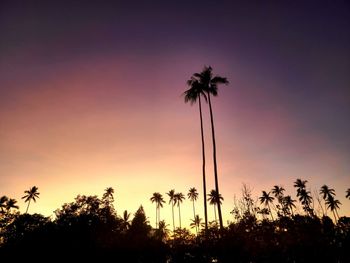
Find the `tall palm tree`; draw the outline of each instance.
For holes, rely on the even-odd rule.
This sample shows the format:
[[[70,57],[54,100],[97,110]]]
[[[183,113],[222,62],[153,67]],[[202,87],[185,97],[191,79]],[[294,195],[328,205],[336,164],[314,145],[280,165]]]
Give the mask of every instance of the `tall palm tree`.
[[[7,196],[1,196],[0,199],[0,212],[3,212],[1,213],[5,212],[5,209],[7,209],[7,203],[9,199]]]
[[[211,102],[211,95],[216,96],[218,95],[218,84],[229,84],[227,78],[219,76],[213,76],[212,72],[212,68],[205,66],[201,73],[193,73],[193,79],[197,81],[201,86],[206,93],[208,101],[210,113],[211,127],[212,132],[213,154],[214,169],[215,183],[215,189],[218,194],[220,193],[219,188],[218,178],[217,165],[216,148],[215,133],[213,115],[212,107]],[[220,228],[223,229],[223,223],[221,209],[221,205],[219,201],[218,206],[219,220],[220,224]]]
[[[339,220],[339,215],[337,211],[338,208],[339,210],[339,205],[341,205],[341,202],[340,201],[335,199],[332,195],[329,195],[326,201],[326,204],[328,207],[333,213],[334,219],[335,217],[335,222],[337,221],[337,217]]]
[[[293,209],[293,207],[296,208],[296,205],[293,203],[297,201],[295,200],[293,200],[290,195],[288,195],[284,197],[283,200],[285,207],[288,207],[286,208],[290,209],[292,216],[294,216]]]
[[[172,208],[172,212],[173,228],[173,232],[175,232],[175,227],[174,212],[174,207],[176,203],[176,201],[175,190],[173,189],[171,190],[167,193],[166,193],[169,197],[169,204],[171,204]]]
[[[348,188],[346,192],[346,198],[350,199],[350,188]]]
[[[195,203],[194,203],[198,198],[198,193],[196,188],[192,187],[191,189],[190,187],[188,194],[187,193],[188,199],[192,201],[193,206],[194,220],[196,216],[195,207]],[[198,234],[198,230],[196,227],[196,231]]]
[[[181,214],[180,205],[183,201],[185,199],[185,195],[184,197],[183,193],[179,192],[181,193],[176,193],[175,196],[175,203],[177,204],[179,211],[179,226],[181,230]]]
[[[202,170],[203,192],[204,208],[205,228],[206,233],[208,229],[207,214],[206,190],[206,174],[205,167],[206,163],[205,154],[205,147],[204,138],[203,121],[202,112],[201,99],[202,95],[206,102],[207,100],[207,96],[206,98],[205,92],[202,85],[198,82],[198,80],[192,77],[191,79],[187,81],[187,86],[188,84],[191,88],[184,92],[185,98],[185,103],[190,102],[191,106],[192,105],[197,101],[198,98],[199,111],[200,119],[201,141],[202,149]]]
[[[160,207],[163,207],[163,203],[165,203],[165,202],[162,196],[159,192],[155,192],[150,199],[150,200],[153,204],[155,201],[156,205],[156,228],[158,228],[158,226],[160,219]]]
[[[259,199],[261,203],[262,204],[263,204],[268,207],[270,215],[271,215],[272,220],[274,220],[270,206],[270,203],[272,203],[274,199],[274,197],[270,196],[270,192],[267,193],[266,191],[262,191],[262,195]]]
[[[210,205],[214,205],[214,211],[215,221],[217,224],[216,207],[223,202],[221,201],[224,200],[222,196],[216,192],[217,191],[213,189],[213,191],[212,189],[208,195],[208,200]]]
[[[34,186],[32,187],[28,190],[24,191],[25,195],[21,198],[26,200],[24,201],[29,203],[28,204],[25,214],[26,212],[27,214],[31,200],[34,200],[32,201],[36,202],[36,198],[39,198],[39,194],[40,194],[38,191],[38,187]]]

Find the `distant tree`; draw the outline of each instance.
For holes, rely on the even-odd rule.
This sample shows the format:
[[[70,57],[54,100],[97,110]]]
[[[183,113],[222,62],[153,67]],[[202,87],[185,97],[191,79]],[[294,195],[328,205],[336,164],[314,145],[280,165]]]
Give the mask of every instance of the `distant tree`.
[[[28,204],[28,205],[25,213],[29,212],[28,211],[31,200],[34,200],[32,201],[36,202],[36,198],[39,198],[39,194],[40,194],[38,191],[38,187],[35,186],[31,187],[28,191],[27,189],[24,193],[26,194],[21,198],[26,200],[24,201],[29,203]]]
[[[169,229],[167,227],[168,225],[164,222],[166,221],[162,220],[159,222],[159,226],[157,230],[156,228],[155,235],[157,239],[162,241],[165,242],[169,235]]]
[[[350,188],[348,188],[346,192],[346,198],[350,199]]]
[[[227,78],[219,76],[213,76],[212,67],[208,66],[203,68],[202,72],[198,73],[194,73],[192,77],[195,81],[199,83],[199,84],[206,93],[208,100],[210,114],[211,124],[212,135],[213,151],[214,173],[215,183],[215,189],[219,196],[220,193],[219,189],[218,176],[217,165],[216,146],[215,133],[213,115],[212,107],[211,102],[211,96],[218,96],[218,85],[223,84],[229,84]],[[218,209],[219,216],[220,228],[223,229],[223,225],[221,207],[220,201],[217,205]]]
[[[181,211],[180,206],[184,199],[185,199],[185,195],[184,197],[183,193],[179,192],[181,193],[176,193],[175,196],[175,203],[177,204],[179,213],[179,226],[181,230]]]
[[[8,213],[12,210],[10,209],[19,209],[19,207],[17,204],[16,206],[17,200],[10,198],[9,198],[6,203],[6,209]]]
[[[324,199],[325,203],[326,203],[329,197],[334,197],[335,193],[335,190],[331,188],[330,188],[326,185],[324,185],[320,188],[320,192],[319,192],[323,199]],[[326,212],[327,210],[327,205],[326,207]]]
[[[1,196],[0,199],[0,212],[4,213],[5,211],[6,208],[7,210],[7,203],[9,199],[7,196]]]
[[[175,227],[174,212],[174,207],[176,203],[176,201],[175,190],[173,189],[171,190],[167,193],[166,193],[169,197],[169,204],[171,204],[172,210],[172,214],[173,228],[173,232],[175,231]]]
[[[184,92],[185,98],[185,103],[190,102],[191,106],[192,105],[198,100],[199,111],[200,119],[201,141],[202,155],[202,169],[203,191],[204,208],[205,224],[205,229],[207,232],[208,226],[207,217],[207,213],[206,190],[206,174],[205,167],[206,163],[205,154],[205,149],[204,136],[203,123],[201,97],[203,97],[207,102],[207,97],[205,93],[204,86],[199,83],[198,79],[197,79],[193,77],[191,79],[187,81],[187,83],[190,87],[191,88]]]
[[[270,215],[271,215],[271,219],[274,220],[270,206],[270,203],[272,203],[274,199],[274,197],[270,196],[270,191],[268,194],[266,191],[262,191],[262,195],[259,199],[261,203],[262,204],[263,204],[268,207]]]
[[[108,203],[109,204],[113,203],[114,202],[114,198],[113,193],[114,195],[114,189],[111,187],[107,187],[105,190],[105,191],[103,195],[102,200]]]
[[[282,213],[285,217],[287,209],[284,204],[283,200],[284,196],[284,193],[285,189],[281,186],[275,185],[272,189],[271,191],[274,196],[277,200],[278,201],[278,205],[275,207],[278,209],[277,212],[278,216],[281,216]]]
[[[287,207],[289,211],[290,208],[290,211],[293,217],[294,214],[293,209],[294,208],[296,208],[296,205],[293,203],[297,201],[295,200],[293,200],[289,194],[288,196],[286,196],[283,198],[283,202],[286,208]]]
[[[147,219],[143,206],[140,206],[136,212],[135,211],[134,217],[132,220],[130,228],[129,233],[133,238],[142,239],[143,239],[147,238],[151,230],[151,228]]]
[[[218,205],[222,203],[223,198],[220,193],[219,195],[216,190],[212,189],[208,195],[208,198],[209,204],[214,206],[214,208],[215,222],[217,223],[216,211],[216,207],[218,207]]]
[[[311,206],[313,199],[310,192],[306,190],[306,183],[309,181],[305,180],[297,179],[294,183],[294,187],[298,188],[297,189],[297,196],[302,205],[304,210],[308,215],[313,216],[315,215]]]
[[[128,211],[126,209],[123,213],[123,215],[121,219],[122,219],[121,224],[121,228],[123,232],[124,230],[124,232],[128,230],[129,229],[131,224],[130,223],[130,213],[126,212]]]
[[[199,217],[199,215],[196,215],[194,219],[191,219],[190,227],[193,228],[197,229],[196,230],[196,234],[198,235],[198,231],[201,224],[202,218]]]
[[[192,201],[193,206],[194,220],[196,216],[195,207],[195,203],[193,203],[197,200],[198,196],[198,193],[196,188],[192,187],[191,189],[190,187],[188,194],[187,193],[188,199]],[[196,233],[198,233],[198,229],[196,227]]]
[[[159,192],[155,192],[150,199],[152,203],[156,203],[156,228],[158,228],[158,226],[160,219],[160,208],[163,207],[163,203],[165,203],[165,202],[162,196]]]
[[[333,195],[329,195],[327,199],[326,198],[326,203],[327,207],[331,210],[334,216],[335,220],[336,223],[337,221],[338,219],[339,221],[339,215],[337,211],[339,209],[339,205],[341,205],[341,203],[340,201],[335,199]]]

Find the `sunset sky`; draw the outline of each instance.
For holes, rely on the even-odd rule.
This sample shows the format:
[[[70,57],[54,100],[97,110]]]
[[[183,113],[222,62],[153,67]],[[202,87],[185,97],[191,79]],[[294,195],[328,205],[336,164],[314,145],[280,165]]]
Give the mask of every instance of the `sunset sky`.
[[[196,187],[201,195],[197,203],[197,211],[203,219],[201,164],[201,151],[198,106],[185,104],[182,94],[187,88],[186,82],[194,72],[200,72],[205,65],[211,65],[215,74],[227,77],[231,84],[219,88],[219,96],[212,101],[216,128],[220,191],[223,196],[223,218],[225,223],[234,218],[229,214],[233,207],[234,196],[240,197],[242,182],[251,185],[255,198],[264,190],[268,191],[275,185],[281,185],[296,199],[293,183],[297,178],[308,180],[308,186],[312,192],[325,184],[333,188],[342,204],[340,214],[350,216],[350,200],[345,200],[345,192],[350,186],[350,4],[345,1],[314,1],[307,4],[288,0],[289,5],[270,1],[243,3],[236,1],[123,1],[62,1],[58,3],[2,1],[0,7],[0,193],[17,199],[22,213],[27,206],[21,198],[24,191],[35,185],[39,187],[40,199],[28,209],[30,213],[40,213],[49,216],[65,202],[70,202],[79,194],[102,196],[105,187],[115,188],[115,206],[119,215],[126,209],[133,214],[142,203],[152,225],[155,220],[155,205],[148,201],[153,192],[161,192],[168,203],[166,193],[172,188],[187,195],[189,187]],[[214,189],[209,114],[204,104],[207,161],[208,189]],[[187,200],[182,205],[183,225],[188,225],[192,216],[192,204]],[[171,207],[166,204],[160,212],[171,228]],[[213,208],[209,207],[209,220],[213,220]]]

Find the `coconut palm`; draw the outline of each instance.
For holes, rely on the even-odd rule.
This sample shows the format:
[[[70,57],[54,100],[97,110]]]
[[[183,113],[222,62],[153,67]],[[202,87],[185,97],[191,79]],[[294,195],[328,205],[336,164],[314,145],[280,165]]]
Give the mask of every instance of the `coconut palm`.
[[[310,192],[306,190],[306,183],[309,181],[305,180],[297,179],[294,183],[294,187],[298,188],[297,189],[297,196],[302,205],[305,212],[312,216],[314,215],[313,210],[311,207],[312,201],[313,199]]]
[[[159,240],[164,241],[168,238],[169,235],[168,224],[166,224],[164,220],[160,220],[162,221],[159,221],[159,226],[157,230],[156,229],[155,233],[156,236]]]
[[[335,195],[335,190],[331,188],[330,189],[327,185],[323,185],[320,189],[320,192],[319,192],[323,199],[324,199],[324,200],[326,204],[327,200],[330,196],[334,197]],[[327,205],[326,207],[326,213],[327,211]]]
[[[293,203],[297,201],[295,200],[293,200],[289,194],[287,197],[286,195],[283,199],[284,206],[288,208],[289,209],[290,209],[292,216],[294,216],[293,209],[293,207],[296,208],[296,205]]]
[[[329,209],[333,212],[333,215],[335,219],[336,222],[338,217],[339,220],[339,215],[337,211],[338,208],[339,210],[339,205],[341,205],[341,202],[340,201],[335,199],[332,195],[329,195],[326,201],[326,204]]]
[[[179,192],[181,193],[176,193],[175,196],[175,204],[177,204],[179,211],[179,226],[181,230],[181,213],[180,206],[184,199],[185,199],[185,195],[184,197],[183,193]]]
[[[172,208],[172,212],[173,228],[173,232],[175,232],[175,227],[174,212],[174,207],[176,203],[175,192],[175,190],[173,189],[171,190],[167,193],[166,193],[169,197],[169,204],[171,204]]]
[[[273,220],[274,220],[270,206],[270,203],[272,203],[274,199],[274,197],[270,196],[270,192],[267,193],[266,191],[262,191],[262,195],[263,196],[259,197],[260,202],[266,206],[267,206],[272,219]]]
[[[212,72],[212,68],[205,66],[201,73],[194,73],[192,78],[199,83],[201,87],[206,93],[208,101],[210,113],[211,127],[212,132],[213,154],[214,171],[215,183],[215,189],[218,194],[220,193],[219,189],[217,165],[216,146],[215,133],[213,115],[212,107],[211,102],[211,95],[216,96],[218,95],[218,84],[229,84],[227,78],[219,76],[213,76]],[[223,223],[222,219],[221,206],[220,202],[216,205],[218,205],[218,212],[219,216],[220,228],[223,229]]]
[[[346,192],[346,198],[350,199],[350,188],[348,188]]]
[[[222,196],[216,192],[217,191],[213,189],[213,191],[212,189],[208,195],[208,200],[210,205],[214,205],[214,211],[215,221],[217,224],[216,207],[223,202],[221,201],[224,200]]]
[[[6,208],[7,210],[7,203],[9,199],[7,196],[1,196],[0,199],[0,212],[2,212],[2,214],[5,210]]]
[[[187,83],[190,87],[191,88],[184,92],[185,98],[185,103],[190,102],[191,106],[192,105],[197,101],[198,98],[199,113],[200,119],[201,141],[202,149],[202,170],[203,192],[204,208],[205,226],[206,233],[208,229],[207,214],[206,190],[206,174],[205,167],[206,163],[205,154],[205,147],[204,138],[203,121],[202,112],[201,99],[202,95],[206,102],[207,98],[204,91],[203,87],[198,81],[198,80],[192,77],[191,79],[187,81]]]
[[[102,198],[105,200],[108,200],[108,202],[113,202],[114,200],[114,195],[113,197],[114,191],[115,190],[111,187],[107,187],[105,190],[105,191]]]
[[[192,187],[191,189],[190,187],[188,194],[187,193],[188,199],[192,201],[193,206],[194,220],[196,216],[195,207],[195,203],[193,203],[197,200],[198,196],[198,193],[196,188]],[[198,230],[196,227],[196,231],[198,234]]]
[[[12,208],[17,209],[19,209],[19,207],[17,204],[16,206],[17,200],[10,198],[9,198],[6,203],[6,209],[8,213],[9,213]]]
[[[27,208],[25,213],[27,213],[30,205],[31,200],[34,200],[32,201],[36,202],[36,198],[39,198],[39,194],[40,194],[38,191],[38,187],[34,186],[32,187],[28,190],[24,191],[25,195],[21,198],[26,200],[24,201],[27,202],[28,202]]]
[[[271,191],[273,195],[277,198],[283,196],[283,194],[285,190],[282,186],[275,185],[272,189]]]
[[[160,208],[163,207],[163,203],[165,203],[165,202],[162,196],[159,192],[155,192],[150,199],[150,200],[152,203],[156,203],[156,228],[158,228],[158,223],[160,220]]]
[[[193,218],[195,219],[191,219],[190,227],[193,228],[197,229],[196,230],[196,234],[198,235],[198,230],[201,224],[202,218],[199,217],[199,215],[197,215]]]
[[[131,224],[130,221],[130,213],[126,212],[128,211],[126,209],[123,213],[123,215],[121,219],[121,227],[122,231],[125,231],[129,229]]]

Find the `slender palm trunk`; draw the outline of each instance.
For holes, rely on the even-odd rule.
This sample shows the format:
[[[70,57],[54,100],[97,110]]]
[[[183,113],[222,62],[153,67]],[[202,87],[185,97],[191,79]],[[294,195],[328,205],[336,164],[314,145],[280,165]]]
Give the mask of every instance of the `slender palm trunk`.
[[[333,211],[332,210],[333,214],[335,220],[335,224],[337,222],[337,218],[334,210]]]
[[[207,233],[208,229],[207,210],[207,204],[206,195],[207,197],[206,190],[206,182],[205,163],[205,148],[204,139],[203,122],[202,113],[201,102],[201,98],[199,95],[199,101],[198,106],[199,104],[200,118],[201,135],[202,151],[202,167],[203,183],[203,187],[204,205],[204,209],[205,227],[205,233]]]
[[[337,216],[337,217],[339,221],[339,215],[337,209],[335,209],[335,212]]]
[[[216,191],[218,196],[220,196],[218,180],[217,166],[216,151],[216,147],[215,134],[213,116],[211,104],[210,94],[211,93],[207,92],[209,105],[210,112],[211,126],[212,133],[213,151],[213,157],[214,167],[215,185]],[[218,205],[218,213],[219,217],[220,229],[223,229],[223,223],[221,210],[221,206],[220,202],[216,205]]]
[[[178,204],[179,212],[179,224],[181,230],[181,217],[180,204]]]
[[[217,219],[216,210],[216,204],[214,204],[214,213],[215,219],[215,223],[217,223]]]
[[[32,199],[29,199],[26,211],[25,213],[27,214],[31,200]]]
[[[174,213],[174,202],[172,202],[172,213],[173,227],[173,234],[175,232],[175,228]]]

